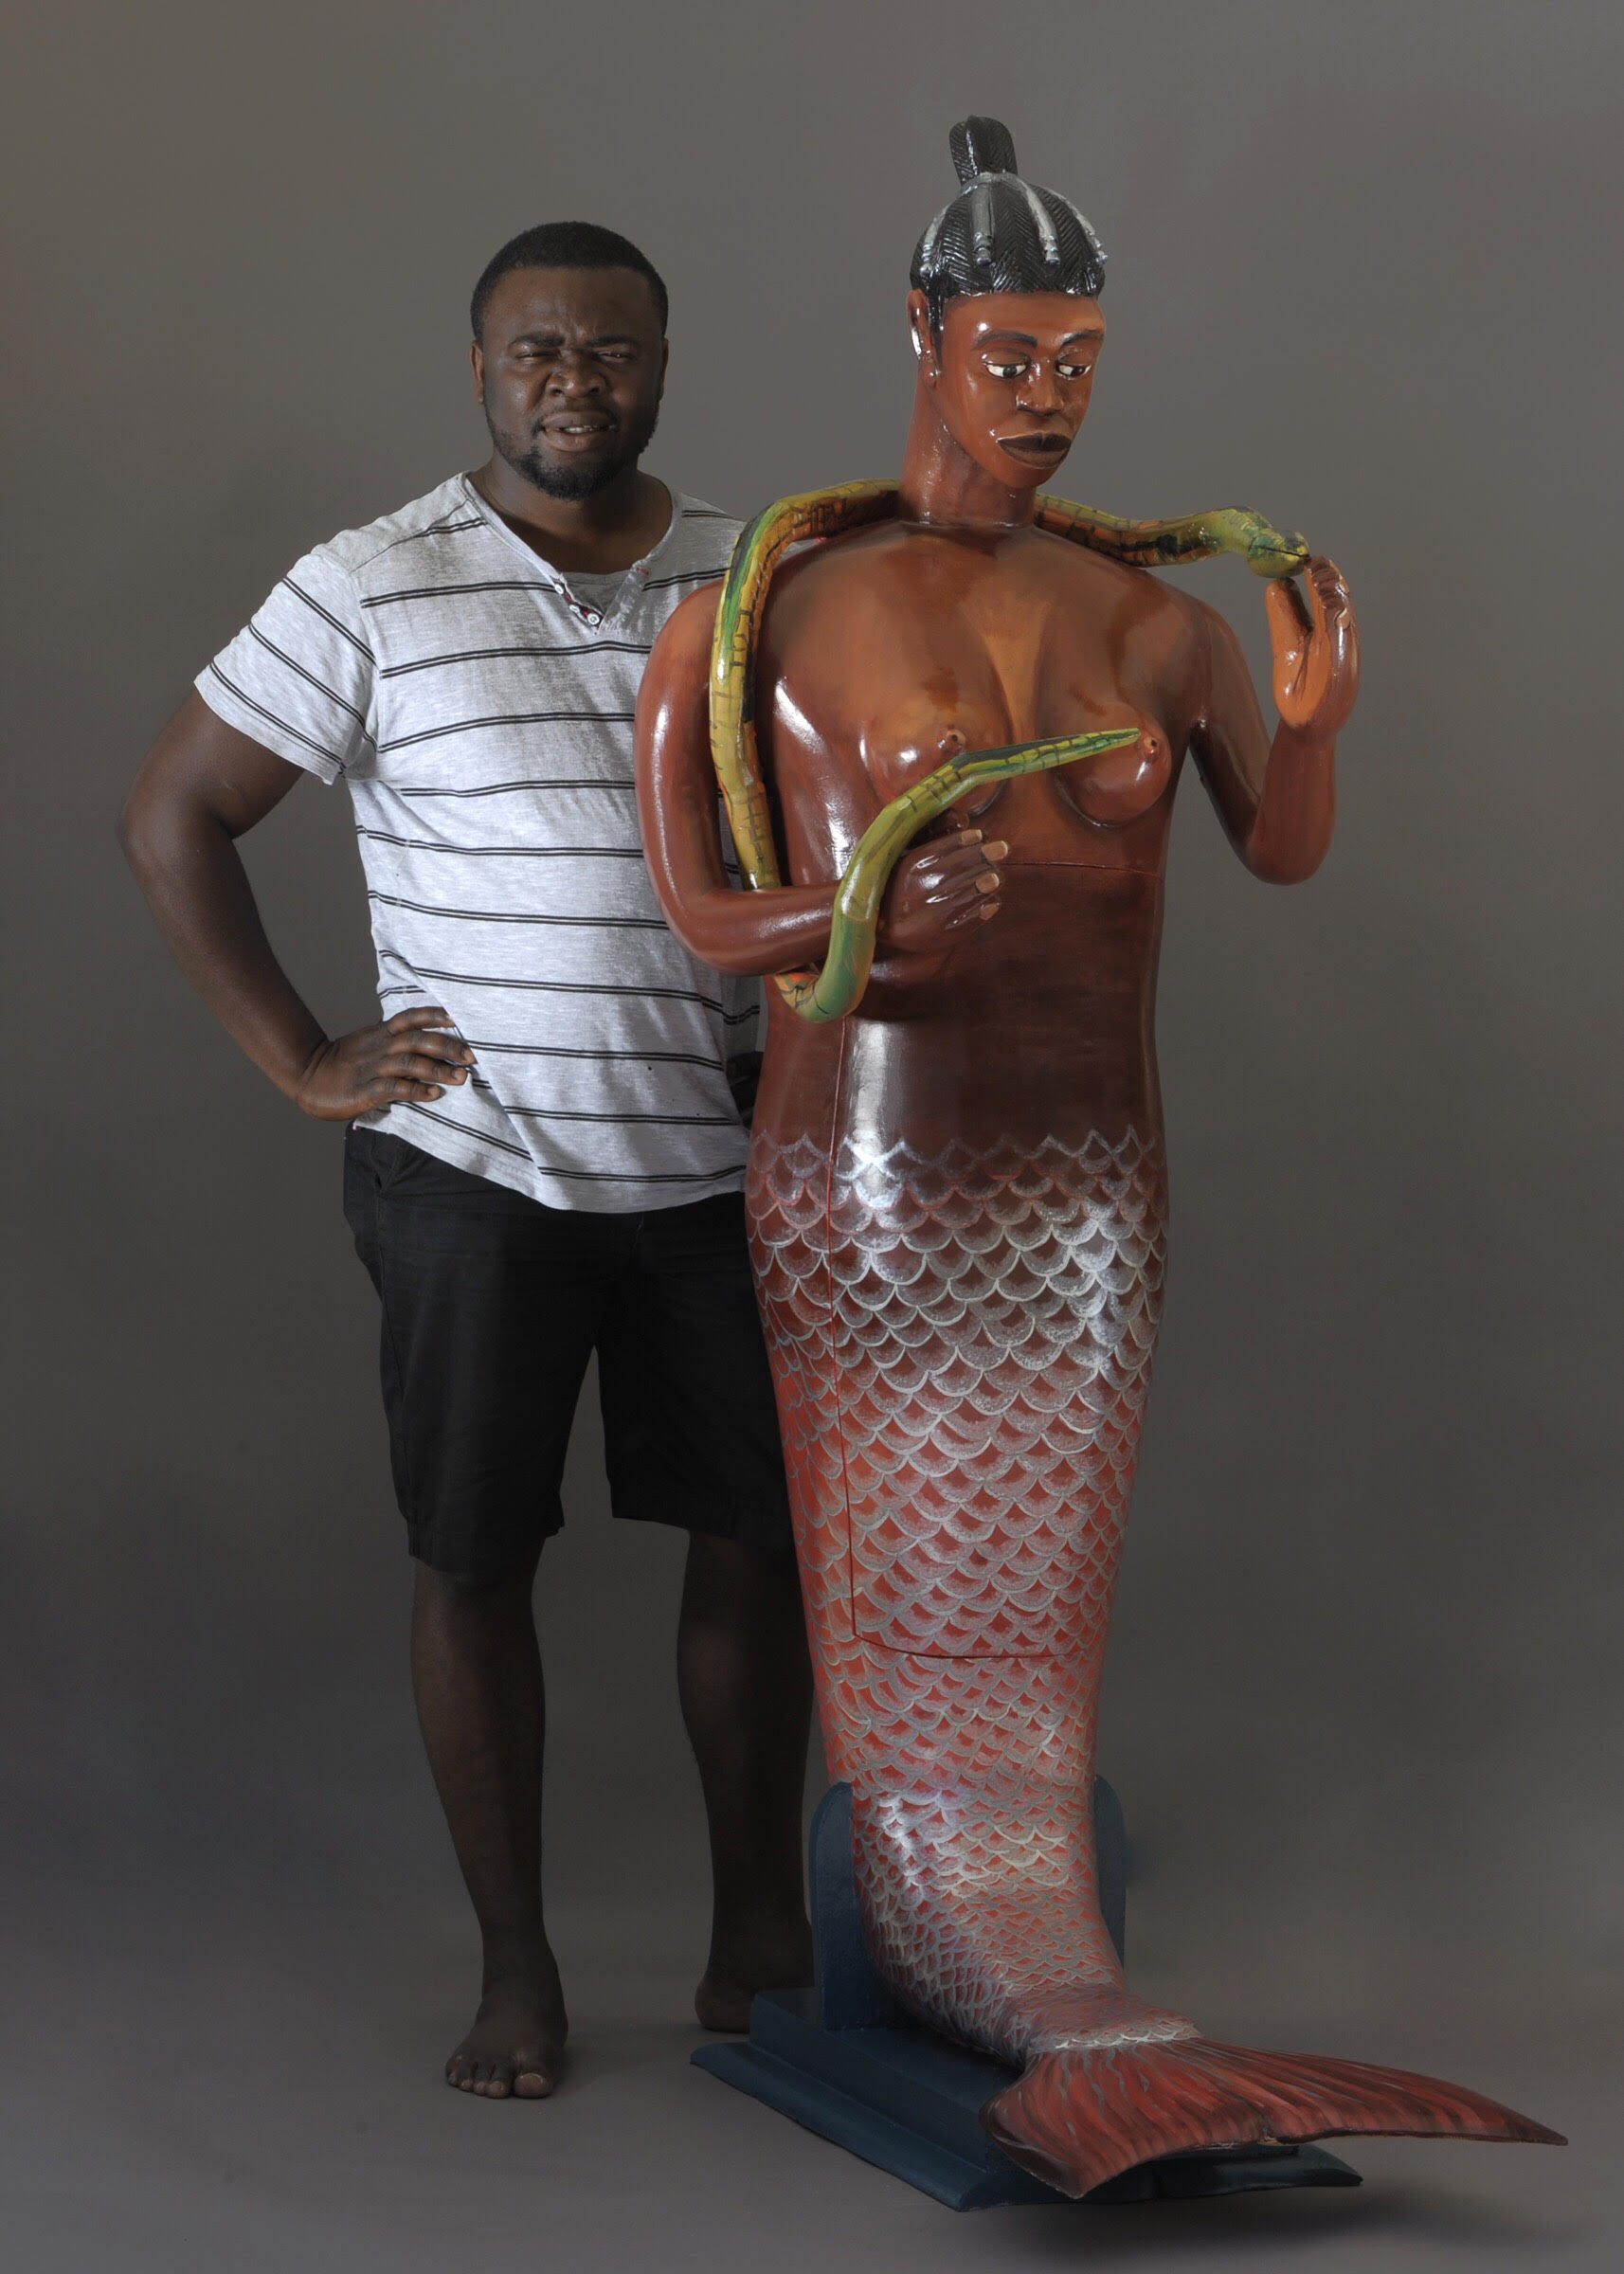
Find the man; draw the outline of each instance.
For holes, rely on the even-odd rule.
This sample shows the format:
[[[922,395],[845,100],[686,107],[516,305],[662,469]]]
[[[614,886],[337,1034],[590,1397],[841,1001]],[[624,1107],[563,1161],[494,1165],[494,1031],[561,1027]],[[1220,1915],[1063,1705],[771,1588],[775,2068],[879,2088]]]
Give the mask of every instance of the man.
[[[305,556],[201,677],[145,761],[120,824],[123,844],[177,962],[247,1054],[304,1112],[346,1123],[346,1214],[383,1306],[383,1376],[396,1489],[416,1566],[411,1656],[420,1726],[483,1940],[483,1994],[473,2028],[446,2063],[448,2082],[485,2096],[545,2097],[558,2077],[568,2025],[543,1918],[538,1857],[544,1694],[531,1595],[542,1540],[560,1525],[560,1471],[586,1363],[597,1349],[613,1511],[690,1530],[678,1635],[679,1695],[705,1791],[715,1884],[713,1941],[695,2009],[707,2027],[743,2028],[755,1989],[810,1978],[799,1835],[810,1687],[775,1418],[746,1257],[741,1196],[746,1143],[727,1068],[754,1046],[754,995],[690,957],[666,928],[641,861],[633,791],[631,724],[643,659],[674,606],[724,569],[736,524],[641,471],[664,387],[666,289],[643,254],[613,231],[569,222],[527,231],[493,257],[472,298],[472,378],[493,442],[485,466]],[[307,774],[352,788],[378,955],[383,1023],[330,1038],[293,989],[267,942],[234,842]]]

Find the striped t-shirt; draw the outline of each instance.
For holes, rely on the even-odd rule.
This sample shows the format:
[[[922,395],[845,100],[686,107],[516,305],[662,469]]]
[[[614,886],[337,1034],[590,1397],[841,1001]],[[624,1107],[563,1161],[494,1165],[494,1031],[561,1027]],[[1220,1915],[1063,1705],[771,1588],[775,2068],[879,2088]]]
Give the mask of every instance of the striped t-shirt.
[[[442,1004],[477,1060],[468,1083],[362,1117],[452,1164],[559,1207],[614,1213],[661,1207],[741,1187],[747,1139],[727,1081],[727,1060],[757,1048],[758,983],[724,977],[691,956],[666,926],[642,859],[634,796],[632,725],[640,677],[657,634],[683,596],[724,572],[738,524],[699,501],[676,496],[670,531],[607,600],[580,591],[520,540],[460,475],[403,510],[320,546],[300,561],[196,683],[216,714],[293,764],[351,787],[370,907],[384,1016],[424,1002]]]

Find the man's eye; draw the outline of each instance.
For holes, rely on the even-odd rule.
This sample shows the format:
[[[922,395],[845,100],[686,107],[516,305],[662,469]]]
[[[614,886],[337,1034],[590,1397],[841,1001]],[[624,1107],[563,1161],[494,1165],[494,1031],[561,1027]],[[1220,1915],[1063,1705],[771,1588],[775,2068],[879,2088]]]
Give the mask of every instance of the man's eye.
[[[1024,361],[1001,363],[989,360],[986,367],[991,375],[1003,379],[1015,378],[1030,368]]]
[[[1081,364],[1061,364],[1056,366],[1057,374],[1063,378],[1072,379],[1087,375],[1092,370],[1092,362]]]

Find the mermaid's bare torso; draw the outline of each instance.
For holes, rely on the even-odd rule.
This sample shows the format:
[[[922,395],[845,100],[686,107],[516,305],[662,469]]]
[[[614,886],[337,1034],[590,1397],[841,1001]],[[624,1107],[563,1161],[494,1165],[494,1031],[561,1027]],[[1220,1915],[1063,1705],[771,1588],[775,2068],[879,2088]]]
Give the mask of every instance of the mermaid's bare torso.
[[[888,526],[790,566],[769,605],[760,668],[763,752],[796,882],[834,879],[875,810],[955,750],[1135,723],[1156,731],[1157,760],[1131,749],[998,785],[958,804],[938,827],[975,826],[1008,844],[1001,914],[936,961],[878,962],[858,1013],[834,1028],[778,1020],[757,1125],[765,1137],[954,1139],[974,1148],[1161,1134],[1153,1040],[1154,991],[1171,800],[1190,724],[1195,633],[1186,606],[1154,581],[1029,531],[984,541]]]

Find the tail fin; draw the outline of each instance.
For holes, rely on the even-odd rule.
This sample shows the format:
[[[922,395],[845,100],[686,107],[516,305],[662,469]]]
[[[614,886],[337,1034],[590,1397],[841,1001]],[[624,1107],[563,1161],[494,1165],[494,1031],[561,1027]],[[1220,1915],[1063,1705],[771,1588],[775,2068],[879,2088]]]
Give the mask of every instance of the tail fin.
[[[1138,2163],[1179,2151],[1306,2140],[1327,2135],[1387,2134],[1565,2144],[1561,2136],[1471,2091],[1415,2073],[1336,2059],[1268,2053],[1193,2037],[1172,2042],[1047,2053],[981,2110],[982,2124],[1010,2158],[1065,2194],[1079,2196]]]

